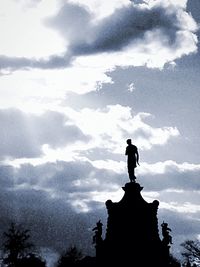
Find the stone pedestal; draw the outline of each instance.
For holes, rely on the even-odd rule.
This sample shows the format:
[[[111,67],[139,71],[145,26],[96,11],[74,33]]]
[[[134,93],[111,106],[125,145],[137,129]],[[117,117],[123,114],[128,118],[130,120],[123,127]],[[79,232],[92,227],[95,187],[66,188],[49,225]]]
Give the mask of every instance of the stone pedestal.
[[[141,195],[141,191],[143,188],[137,183],[132,182],[127,184],[122,188],[125,192],[123,198],[118,203],[114,203],[110,200],[105,201],[108,213],[107,226],[105,239],[103,243],[101,255],[101,265],[108,266],[120,265],[124,267],[128,266],[143,267],[151,266],[158,267],[162,267],[166,266],[164,259],[164,254],[163,245],[159,236],[158,227],[157,212],[159,203],[156,199],[151,203],[146,202]]]

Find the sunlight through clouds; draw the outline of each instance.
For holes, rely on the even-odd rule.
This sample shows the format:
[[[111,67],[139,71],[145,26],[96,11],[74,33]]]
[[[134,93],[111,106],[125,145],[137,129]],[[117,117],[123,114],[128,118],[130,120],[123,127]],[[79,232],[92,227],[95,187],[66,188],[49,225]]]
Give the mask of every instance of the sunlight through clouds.
[[[49,28],[45,27],[42,22],[45,16],[49,16],[55,13],[58,6],[55,0],[42,1],[35,7],[29,8],[20,1],[6,0],[2,0],[0,3],[0,18],[1,46],[1,50],[0,54],[3,54],[9,56],[34,58],[47,57],[53,54],[58,53],[62,53],[65,49],[65,47],[62,38],[54,31]]]

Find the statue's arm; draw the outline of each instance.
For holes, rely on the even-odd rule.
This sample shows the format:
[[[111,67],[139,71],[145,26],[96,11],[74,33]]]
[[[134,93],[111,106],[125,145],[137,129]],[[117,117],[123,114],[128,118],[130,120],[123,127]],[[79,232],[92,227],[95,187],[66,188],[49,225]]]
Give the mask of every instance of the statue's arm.
[[[139,166],[139,157],[138,148],[136,151],[136,161]]]

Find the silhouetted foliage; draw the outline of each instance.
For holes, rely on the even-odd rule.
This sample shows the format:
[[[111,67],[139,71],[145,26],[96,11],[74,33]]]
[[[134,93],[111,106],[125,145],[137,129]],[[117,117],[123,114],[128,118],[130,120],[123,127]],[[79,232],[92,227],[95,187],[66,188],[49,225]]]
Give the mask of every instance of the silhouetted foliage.
[[[188,263],[197,264],[195,263],[200,264],[200,242],[197,240],[186,240],[186,241],[181,244],[181,245],[184,249],[182,253],[181,253],[184,258],[186,262],[186,263],[190,262]]]
[[[57,267],[62,267],[73,266],[75,265],[77,261],[81,260],[82,256],[83,258],[82,252],[78,250],[76,246],[72,246],[68,248],[61,256],[58,261]]]
[[[44,261],[37,255],[31,253],[25,257],[18,260],[17,263],[16,267],[45,267],[46,265],[45,261]]]
[[[3,266],[12,267],[44,267],[46,266],[45,261],[42,260],[38,255],[31,253],[30,254],[30,249],[34,247],[32,243],[30,242],[29,241],[30,237],[29,233],[30,231],[26,229],[23,229],[19,226],[17,226],[13,223],[12,222],[8,230],[8,231],[3,233],[4,240],[3,247],[4,254],[3,261]]]
[[[17,266],[17,264],[18,260],[26,256],[31,248],[33,247],[33,244],[29,242],[30,235],[29,234],[29,230],[25,229],[20,229],[20,226],[17,226],[13,223],[12,222],[8,230],[8,231],[3,233],[4,242],[3,245],[3,250],[4,254],[3,261],[4,266],[13,267]]]

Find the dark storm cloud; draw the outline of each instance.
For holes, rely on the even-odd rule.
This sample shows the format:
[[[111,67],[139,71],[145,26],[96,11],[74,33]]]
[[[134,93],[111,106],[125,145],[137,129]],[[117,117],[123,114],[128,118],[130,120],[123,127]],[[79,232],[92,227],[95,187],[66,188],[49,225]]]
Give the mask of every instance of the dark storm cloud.
[[[0,232],[4,231],[8,226],[9,222],[13,221],[23,224],[31,230],[31,235],[37,246],[50,247],[57,250],[64,249],[73,244],[77,245],[80,248],[86,253],[90,253],[94,249],[92,245],[92,229],[99,218],[105,219],[105,211],[101,211],[98,201],[91,200],[90,205],[93,211],[95,208],[95,215],[92,211],[86,215],[82,213],[76,213],[73,207],[73,201],[78,200],[83,203],[85,198],[92,191],[105,189],[105,183],[108,183],[109,172],[102,172],[102,179],[104,179],[104,185],[98,185],[98,187],[87,182],[85,184],[75,187],[73,183],[76,179],[87,180],[90,175],[94,172],[98,172],[98,178],[100,175],[100,171],[95,169],[92,165],[88,163],[72,162],[68,163],[64,162],[58,162],[54,163],[49,163],[37,166],[33,166],[29,164],[23,165],[19,168],[14,168],[10,166],[0,166],[0,207],[1,213]],[[71,193],[77,194],[71,196]]]
[[[24,164],[19,168],[1,166],[0,168],[1,188],[15,189],[15,191],[25,189],[36,189],[46,193],[49,198],[54,197],[63,199],[63,201],[72,202],[76,200],[83,201],[87,201],[88,206],[93,209],[92,202],[96,205],[92,196],[92,192],[102,193],[115,191],[117,187],[121,187],[125,182],[126,184],[128,178],[126,173],[118,174],[114,171],[95,168],[91,163],[78,161],[72,162],[58,161],[54,163],[48,163],[35,166],[28,164]],[[188,170],[183,173],[178,170],[173,170],[172,172],[173,167],[169,167],[164,174],[156,175],[145,174],[141,175],[137,175],[140,184],[145,186],[145,191],[156,191],[162,194],[162,191],[167,189],[180,190],[188,192],[196,191],[200,190],[198,179],[200,171]],[[177,201],[183,204],[183,201],[179,197],[178,193],[174,192],[174,197],[177,198]],[[163,201],[168,199],[168,194],[166,191],[163,197]],[[192,204],[192,196],[190,201]],[[196,200],[196,195],[193,196]]]
[[[176,33],[181,27],[176,16],[176,12],[169,13],[162,7],[155,7],[151,9],[146,8],[142,9],[135,6],[130,5],[130,6],[121,8],[116,10],[112,15],[104,19],[100,22],[92,27],[91,34],[88,43],[87,40],[83,40],[83,42],[76,42],[71,44],[71,49],[74,54],[89,54],[93,53],[119,51],[131,44],[135,41],[142,40],[145,34],[149,31],[157,30],[161,30],[161,34],[167,38],[167,42],[163,45],[172,46],[176,44]],[[139,44],[135,43],[136,47]]]
[[[57,29],[66,40],[68,45],[67,50],[62,56],[55,55],[46,60],[44,59],[40,60],[24,58],[15,58],[4,56],[0,56],[0,69],[8,68],[13,70],[25,68],[42,68],[40,69],[62,68],[68,66],[75,56],[87,55],[105,52],[114,52],[121,51],[128,46],[133,44],[137,47],[148,42],[145,34],[151,32],[156,31],[160,31],[160,42],[163,46],[172,49],[177,50],[183,45],[177,35],[177,33],[185,27],[180,20],[178,14],[180,10],[175,7],[170,6],[170,10],[164,6],[144,7],[142,8],[137,5],[130,4],[130,5],[117,9],[109,16],[95,22],[93,15],[84,7],[70,3],[65,3],[61,8],[57,15],[46,20],[45,23],[51,27]]]
[[[77,214],[70,206],[70,205],[61,200],[48,197],[48,194],[41,190],[27,189],[20,189],[16,191],[9,190],[2,190],[1,187],[0,194],[1,198],[0,207],[1,211],[0,234],[2,237],[2,232],[7,229],[11,221],[24,225],[27,228],[31,230],[31,238],[35,245],[41,247],[50,247],[54,250],[63,250],[70,246],[75,244],[86,253],[91,252],[92,248],[91,242],[92,238],[92,234],[89,229],[93,226],[98,218],[94,215],[88,220],[84,214]]]
[[[1,142],[0,151],[0,158],[9,157],[15,158],[32,157],[36,157],[42,155],[42,145],[47,144],[51,147],[55,148],[64,146],[72,142],[78,141],[78,140],[87,142],[89,139],[89,137],[84,135],[78,127],[74,125],[70,125],[69,119],[64,115],[57,112],[48,111],[39,116],[31,114],[26,114],[16,109],[9,109],[5,110],[0,110],[0,119],[1,125],[0,138]]]
[[[101,170],[94,167],[88,162],[83,162],[79,161],[75,162],[68,162],[58,161],[54,163],[48,163],[40,165],[34,166],[30,164],[26,164],[22,165],[17,171],[16,175],[15,180],[18,186],[28,183],[30,186],[34,186],[38,185],[44,189],[49,189],[55,191],[55,193],[61,196],[67,193],[86,193],[90,192],[94,190],[102,191],[108,189],[112,189],[112,184],[120,184],[121,175],[117,174],[113,171],[110,171],[102,169]]]

